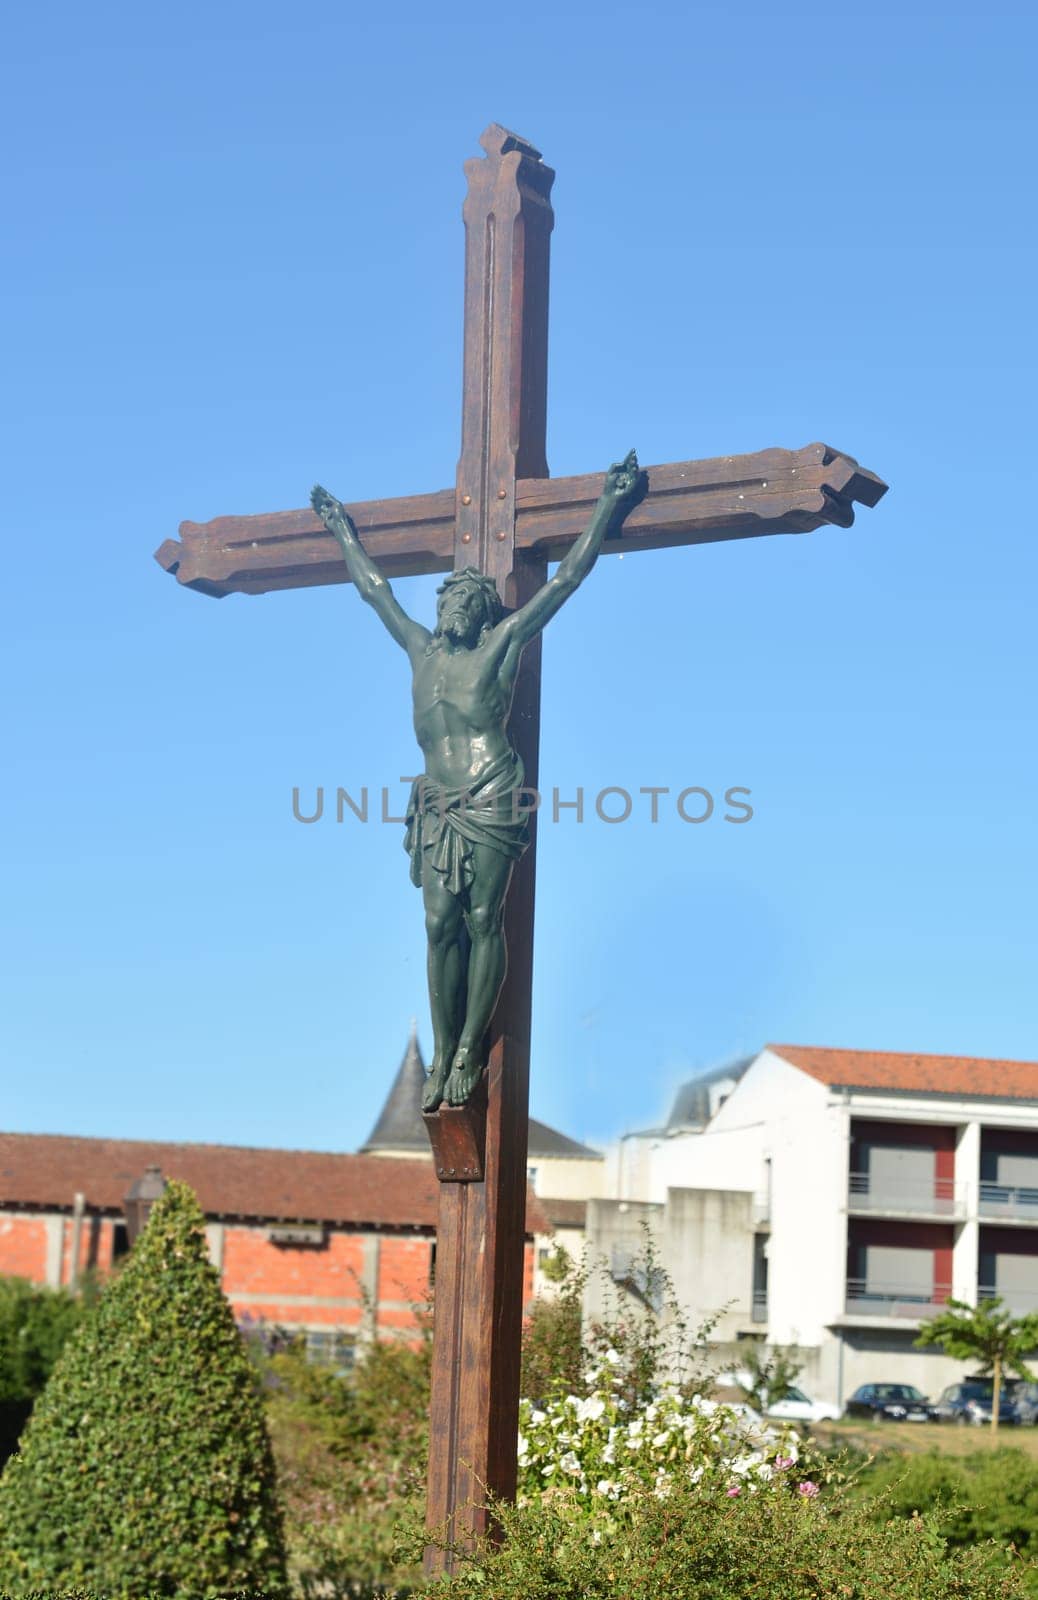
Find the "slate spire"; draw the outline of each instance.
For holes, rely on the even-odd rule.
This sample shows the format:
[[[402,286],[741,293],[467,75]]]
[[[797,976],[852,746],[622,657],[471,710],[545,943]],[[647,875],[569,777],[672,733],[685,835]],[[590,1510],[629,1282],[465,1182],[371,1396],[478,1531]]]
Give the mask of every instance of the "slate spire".
[[[412,1019],[409,1039],[399,1068],[385,1102],[368,1139],[361,1148],[360,1153],[373,1153],[386,1148],[397,1150],[413,1148],[416,1154],[428,1155],[428,1141],[421,1117],[421,1096],[426,1077],[426,1070],[418,1041],[416,1020]]]

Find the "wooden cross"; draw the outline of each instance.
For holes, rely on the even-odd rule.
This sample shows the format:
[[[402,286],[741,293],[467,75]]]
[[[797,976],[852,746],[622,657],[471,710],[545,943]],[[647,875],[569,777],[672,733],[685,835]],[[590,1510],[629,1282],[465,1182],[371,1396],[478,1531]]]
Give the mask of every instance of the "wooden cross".
[[[552,172],[529,143],[493,124],[480,139],[486,156],[467,162],[466,249],[462,446],[455,487],[430,494],[348,505],[367,550],[389,577],[438,572],[471,565],[492,576],[507,608],[519,607],[545,582],[548,562],[560,558],[586,524],[601,488],[601,474],[550,480],[545,456],[548,294]],[[463,1544],[488,1528],[487,1493],[510,1499],[515,1490],[527,1174],[527,1130],[535,869],[535,843],[517,865],[506,908],[508,972],[491,1027],[486,1093],[462,1110],[428,1117],[440,1183],[427,1522]],[[854,501],[875,506],[887,486],[847,456],[821,443],[808,447],[648,467],[650,493],[603,550],[626,552],[852,524]],[[349,581],[340,550],[310,509],[180,524],[180,541],[166,540],[155,557],[181,584],[216,597]],[[524,653],[509,731],[532,789],[537,787],[541,649],[539,638]],[[430,1572],[453,1568],[451,1552],[430,1546],[426,1563]]]

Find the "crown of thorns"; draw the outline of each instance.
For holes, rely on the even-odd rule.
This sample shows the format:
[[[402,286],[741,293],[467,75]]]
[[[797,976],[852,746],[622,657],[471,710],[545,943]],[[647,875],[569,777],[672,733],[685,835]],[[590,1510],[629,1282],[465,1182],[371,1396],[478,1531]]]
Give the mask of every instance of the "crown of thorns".
[[[477,592],[482,612],[482,626],[493,627],[505,614],[496,586],[491,578],[470,565],[447,576],[437,590],[437,597],[443,596],[462,584],[472,588]]]

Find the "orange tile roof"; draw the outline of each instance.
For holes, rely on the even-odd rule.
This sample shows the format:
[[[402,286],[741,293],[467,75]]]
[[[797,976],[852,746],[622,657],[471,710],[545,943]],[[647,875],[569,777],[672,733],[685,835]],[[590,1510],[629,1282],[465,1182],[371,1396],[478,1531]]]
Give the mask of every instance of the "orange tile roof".
[[[552,1223],[557,1227],[586,1228],[587,1214],[587,1201],[583,1199],[559,1198],[539,1196],[539,1202]]]
[[[182,1179],[193,1188],[206,1216],[317,1222],[360,1228],[436,1229],[439,1187],[430,1158],[386,1160],[377,1156],[53,1135],[0,1133],[0,1207],[71,1209],[75,1192],[83,1192],[89,1210],[121,1213],[126,1192],[148,1164],[157,1163],[165,1177]],[[527,1194],[527,1226],[530,1232],[550,1233],[550,1224],[535,1196]]]
[[[784,1044],[769,1044],[766,1048],[825,1085],[837,1087],[1022,1100],[1038,1100],[1038,1062],[826,1048]]]

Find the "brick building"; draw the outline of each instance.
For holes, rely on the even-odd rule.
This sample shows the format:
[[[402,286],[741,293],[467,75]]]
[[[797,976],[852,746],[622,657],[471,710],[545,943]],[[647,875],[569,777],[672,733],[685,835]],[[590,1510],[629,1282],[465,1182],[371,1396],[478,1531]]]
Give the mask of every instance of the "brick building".
[[[358,1341],[412,1334],[434,1278],[438,1187],[419,1110],[424,1067],[414,1030],[372,1133],[360,1155],[0,1132],[0,1274],[21,1276],[39,1284],[75,1287],[87,1270],[105,1274],[129,1249],[124,1208],[129,1190],[150,1165],[191,1185],[205,1214],[210,1253],[239,1322],[275,1325],[305,1333],[311,1352],[341,1361]],[[576,1249],[583,1235],[586,1196],[600,1192],[603,1155],[531,1120],[531,1186],[527,1200],[526,1299],[535,1292],[538,1260],[559,1237]],[[535,1195],[538,1178],[560,1197]]]
[[[430,1158],[384,1161],[358,1155],[26,1134],[0,1134],[0,1272],[55,1286],[75,1286],[88,1268],[104,1273],[128,1250],[124,1205],[130,1186],[154,1163],[166,1178],[183,1179],[195,1191],[205,1214],[210,1253],[239,1323],[262,1322],[304,1332],[313,1352],[345,1355],[356,1342],[413,1333],[434,1276],[438,1186]],[[526,1293],[533,1293],[533,1235],[549,1232],[549,1221],[531,1193],[527,1210]]]

